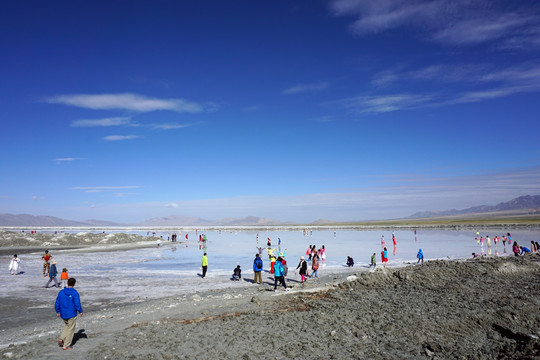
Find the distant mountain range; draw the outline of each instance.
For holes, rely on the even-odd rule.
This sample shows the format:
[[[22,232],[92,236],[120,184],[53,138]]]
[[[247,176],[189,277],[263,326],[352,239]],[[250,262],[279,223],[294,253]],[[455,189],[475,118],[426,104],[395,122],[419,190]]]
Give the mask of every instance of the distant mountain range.
[[[134,226],[147,227],[160,226],[164,227],[169,226],[269,226],[274,225],[283,226],[296,224],[293,222],[283,222],[278,220],[249,216],[240,219],[232,218],[226,218],[218,220],[210,220],[179,215],[172,215],[165,217],[153,218],[134,224],[123,224],[102,220],[93,220],[78,221],[68,220],[50,216],[35,216],[27,214],[0,214],[0,226],[23,227],[101,227]],[[460,210],[454,209],[442,211],[428,211],[418,212],[406,218],[407,219],[429,218],[462,215],[484,214],[488,215],[508,211],[526,211],[540,214],[540,195],[532,196],[528,195],[516,198],[506,202],[500,203],[494,206],[482,205]],[[324,219],[318,219],[309,225],[319,225],[336,224],[336,221]]]
[[[461,210],[454,209],[442,211],[430,211],[418,212],[408,217],[409,219],[422,218],[442,217],[447,216],[463,215],[483,213],[489,213],[510,211],[523,210],[528,210],[540,212],[540,195],[530,196],[532,195],[526,195],[511,200],[507,202],[503,202],[493,206],[484,205],[472,207]]]
[[[217,220],[209,220],[198,218],[179,215],[173,215],[165,217],[153,218],[134,224],[117,223],[103,220],[95,220],[75,221],[49,216],[35,216],[27,214],[0,214],[0,226],[21,227],[111,227],[132,226],[149,227],[158,226],[162,227],[171,226],[259,226],[282,225],[292,225],[295,223],[289,222],[283,222],[276,220],[250,216],[239,219],[232,218],[228,218]]]
[[[134,225],[137,226],[142,226],[146,227],[157,226],[177,226],[181,225],[186,226],[242,226],[246,225],[251,226],[288,225],[295,224],[291,222],[282,222],[277,220],[250,216],[239,219],[233,218],[226,218],[218,220],[210,220],[192,217],[177,215],[173,215],[169,216],[149,219]]]

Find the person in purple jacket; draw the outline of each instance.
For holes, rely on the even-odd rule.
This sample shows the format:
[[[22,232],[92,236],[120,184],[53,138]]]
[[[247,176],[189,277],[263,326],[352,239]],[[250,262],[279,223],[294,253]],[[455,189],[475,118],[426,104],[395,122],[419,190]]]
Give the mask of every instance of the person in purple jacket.
[[[76,281],[75,277],[68,280],[68,287],[63,289],[58,293],[55,304],[55,309],[58,317],[61,317],[64,321],[65,325],[61,335],[58,341],[59,346],[61,346],[63,350],[68,350],[72,349],[71,344],[73,339],[77,316],[83,316],[83,310],[81,306],[79,294],[74,288]]]

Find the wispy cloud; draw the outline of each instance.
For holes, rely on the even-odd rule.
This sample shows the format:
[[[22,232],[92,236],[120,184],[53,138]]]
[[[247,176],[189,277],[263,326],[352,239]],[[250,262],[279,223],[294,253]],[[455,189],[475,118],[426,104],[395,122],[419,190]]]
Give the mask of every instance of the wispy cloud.
[[[61,163],[68,163],[80,160],[84,160],[84,158],[67,157],[65,158],[58,158],[54,159],[54,161],[60,164]]]
[[[327,88],[328,87],[328,83],[324,82],[317,82],[319,83],[304,84],[300,84],[284,90],[283,89],[282,93],[287,95],[311,92],[316,92],[321,91]]]
[[[520,93],[535,92],[540,91],[540,84],[525,84],[521,85],[509,85],[501,87],[484,90],[466,92],[462,94],[458,97],[448,102],[450,103],[465,103],[476,102],[500,98]]]
[[[77,187],[73,187],[70,189],[75,190],[80,190],[89,193],[109,192],[122,191],[122,190],[137,189],[144,187],[142,186],[134,186],[130,185],[128,186],[97,186]]]
[[[401,94],[386,94],[388,95],[372,96],[360,96],[341,100],[337,102],[340,106],[358,113],[382,113],[400,110],[411,109],[426,106],[434,99],[431,95]]]
[[[482,43],[499,41],[498,47],[507,43],[506,47],[522,48],[528,45],[538,46],[540,42],[536,36],[539,30],[540,20],[538,16],[539,4],[534,2],[523,4],[519,7],[504,1],[492,1],[488,2],[460,0],[449,1],[441,0],[411,0],[407,1],[397,0],[332,0],[329,7],[335,16],[351,16],[357,18],[350,26],[352,32],[361,36],[385,31],[401,27],[413,27],[423,32],[433,41],[450,45],[472,45]]]
[[[457,103],[476,102],[504,97],[520,93],[540,92],[540,66],[534,65],[533,66],[520,64],[515,66],[500,70],[495,70],[487,72],[476,78],[484,86],[490,86],[482,89],[467,91],[462,93],[450,102]]]
[[[43,102],[54,104],[60,104],[96,110],[108,110],[113,109],[126,110],[138,112],[148,112],[162,110],[166,110],[179,112],[198,113],[206,110],[206,106],[202,104],[182,99],[161,99],[149,97],[143,95],[127,93],[121,94],[81,94],[59,95],[46,98]],[[215,105],[207,107],[214,109]]]
[[[149,127],[159,130],[170,130],[186,128],[194,125],[192,124],[182,124],[174,123],[170,123],[168,124],[150,124]]]
[[[131,117],[110,117],[112,118],[92,119],[86,119],[76,120],[71,123],[71,127],[103,127],[122,126],[131,125]]]
[[[131,140],[136,139],[141,137],[137,135],[109,135],[111,136],[106,136],[102,138],[103,140],[108,141],[118,141]]]
[[[537,16],[521,14],[522,13],[508,13],[504,14],[496,14],[485,17],[479,15],[469,19],[464,19],[448,26],[437,32],[433,37],[435,41],[448,44],[463,45],[471,45],[507,38],[515,40],[524,31],[526,31],[527,26],[538,22]]]
[[[444,1],[424,1],[412,0],[408,1],[392,0],[380,0],[376,1],[364,0],[336,0],[330,2],[330,7],[334,14],[340,16],[354,16],[358,19],[350,26],[353,32],[360,35],[372,33],[376,33],[426,19],[430,19],[432,16],[437,15],[437,11],[444,5]]]
[[[335,102],[341,106],[359,112],[372,112],[376,113],[427,107],[437,107],[465,103],[477,102],[500,98],[520,93],[540,92],[540,66],[529,63],[524,63],[501,69],[487,64],[438,64],[411,70],[387,70],[375,75],[372,82],[375,86],[376,93],[388,88],[409,88],[413,82],[432,82],[435,88],[440,89],[437,93],[417,94],[410,93],[372,94],[348,98]],[[454,87],[441,87],[439,83],[454,83],[460,85],[458,90]],[[383,87],[376,86],[384,83]]]

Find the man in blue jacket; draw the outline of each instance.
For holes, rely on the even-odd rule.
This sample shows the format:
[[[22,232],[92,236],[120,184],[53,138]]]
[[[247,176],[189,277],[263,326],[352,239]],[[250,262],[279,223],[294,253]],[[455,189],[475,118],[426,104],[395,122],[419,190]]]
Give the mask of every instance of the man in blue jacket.
[[[84,314],[81,306],[79,294],[74,288],[76,281],[75,277],[68,279],[68,287],[63,289],[58,293],[55,304],[55,309],[58,317],[60,317],[64,320],[65,326],[58,342],[59,346],[61,346],[63,350],[68,350],[72,349],[70,345],[73,339],[76,322],[77,313],[81,316]]]
[[[258,253],[257,255],[256,253],[253,265],[254,277],[254,283],[257,283],[262,284],[262,275],[261,275],[263,268],[263,262]]]

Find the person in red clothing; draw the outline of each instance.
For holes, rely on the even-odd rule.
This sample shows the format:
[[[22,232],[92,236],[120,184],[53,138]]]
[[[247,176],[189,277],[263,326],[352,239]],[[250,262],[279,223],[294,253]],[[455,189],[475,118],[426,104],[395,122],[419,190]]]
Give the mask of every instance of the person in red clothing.
[[[274,274],[275,270],[274,272],[275,261],[276,263],[276,258],[273,254],[271,255],[270,256],[270,273],[273,274]]]
[[[50,268],[50,260],[52,259],[52,255],[49,254],[48,250],[45,250],[45,254],[40,258],[44,261],[43,270],[43,277],[45,277],[49,274]]]
[[[388,254],[387,249],[385,246],[383,250],[381,253],[381,257],[383,265],[386,267],[386,266],[388,262]]]

